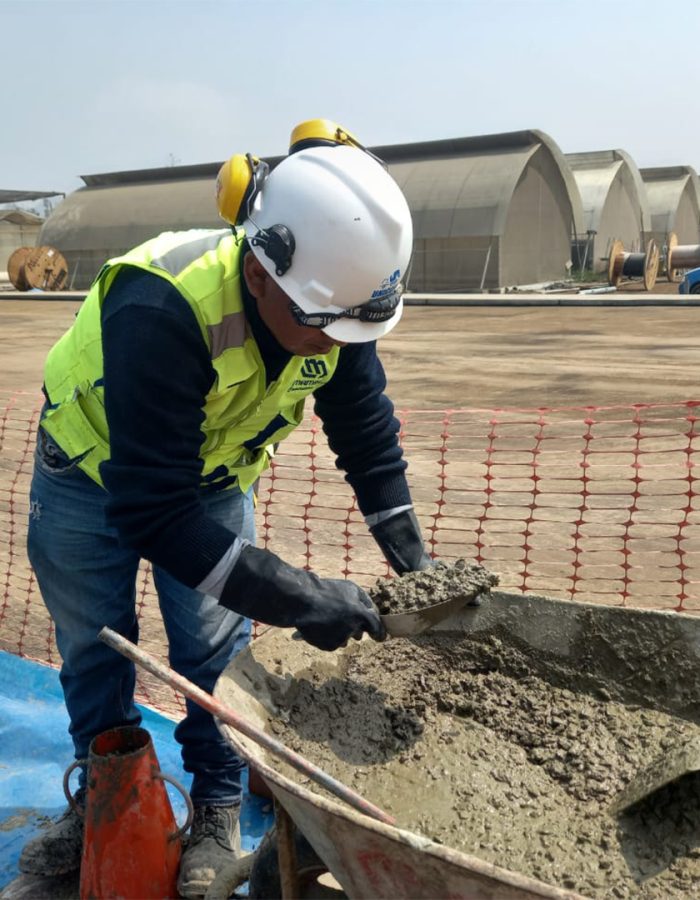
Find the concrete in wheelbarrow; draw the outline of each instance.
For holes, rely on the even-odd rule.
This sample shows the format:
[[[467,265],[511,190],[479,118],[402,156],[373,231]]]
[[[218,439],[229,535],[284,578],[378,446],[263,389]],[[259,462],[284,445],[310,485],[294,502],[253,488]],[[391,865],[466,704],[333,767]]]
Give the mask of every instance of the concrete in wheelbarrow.
[[[535,746],[530,759],[516,741],[519,728],[529,740],[545,729],[538,720],[536,704],[519,719],[516,706],[488,707],[496,737],[476,718],[466,723],[487,754],[480,773],[509,781],[506,793],[517,795],[518,781],[512,775],[522,761],[543,786],[533,804],[550,802],[547,795],[562,791],[556,773],[571,777],[558,829],[547,841],[566,843],[568,812],[605,809],[653,745],[643,733],[646,718],[653,737],[669,735],[669,726],[695,734],[700,713],[700,688],[695,683],[700,630],[699,620],[683,615],[628,610],[518,595],[493,594],[480,608],[464,610],[440,626],[438,640],[451,642],[450,654],[463,641],[498,653],[486,666],[483,655],[467,679],[466,698],[473,702],[490,678],[504,694],[506,670],[516,657],[522,668],[512,680],[522,699],[552,703],[554,741],[550,760]],[[381,826],[313,790],[229,730],[228,736],[241,752],[254,761],[311,844],[350,897],[536,897],[607,896],[615,878],[629,864],[620,896],[645,897],[685,896],[700,884],[697,859],[690,851],[678,859],[655,857],[656,871],[644,870],[647,847],[629,822],[615,835],[620,823],[611,816],[602,835],[614,862],[612,871],[601,869],[596,880],[573,871],[564,879],[533,877],[508,865],[508,855],[480,855],[480,845],[460,849],[433,841],[430,830]],[[386,808],[402,793],[416,803],[444,795],[444,785],[431,764],[427,765],[405,744],[383,758],[388,766],[363,764],[360,742],[342,744],[343,721],[359,722],[341,700],[348,671],[357,674],[357,661],[379,660],[367,669],[381,693],[383,673],[394,665],[394,684],[406,681],[413,695],[418,691],[411,672],[412,660],[430,660],[419,640],[390,642],[381,648],[367,642],[336,654],[322,654],[288,640],[285,634],[269,632],[227,670],[217,686],[218,697],[284,740],[290,740],[295,705],[302,707],[303,731],[324,749],[313,761],[326,768],[334,762],[326,750],[330,743],[346,757],[332,774],[349,780],[363,771],[364,775],[350,785]],[[595,760],[595,774],[586,771],[586,743],[599,738],[599,720],[617,722],[625,756],[606,744]],[[567,714],[573,718],[580,737],[573,760],[563,765],[558,757]],[[310,701],[323,698],[340,709],[327,732]],[[462,674],[444,665],[437,700],[454,699],[444,687]],[[501,814],[498,825],[527,823],[517,805]],[[477,814],[480,795],[490,788],[484,781],[465,806],[465,815]],[[398,701],[393,695],[379,699],[395,724]],[[457,768],[479,768],[479,754],[457,758]],[[389,775],[409,775],[403,793]],[[311,752],[315,743],[307,739],[293,749]],[[593,843],[593,865],[607,854]],[[667,882],[664,866],[681,869]],[[356,696],[362,687],[356,679],[350,687]],[[664,845],[657,828],[651,837]],[[360,701],[360,714],[368,719],[367,710]],[[533,727],[523,729],[522,717]]]

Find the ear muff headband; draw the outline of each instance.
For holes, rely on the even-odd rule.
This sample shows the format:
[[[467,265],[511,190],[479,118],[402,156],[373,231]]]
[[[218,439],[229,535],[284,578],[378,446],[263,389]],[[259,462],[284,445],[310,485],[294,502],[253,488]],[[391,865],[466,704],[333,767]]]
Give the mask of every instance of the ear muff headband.
[[[293,129],[290,139],[289,154],[308,148],[322,146],[336,146],[343,145],[356,147],[366,153],[386,169],[386,164],[366,147],[351,133],[332,121],[324,119],[313,119],[299,124]]]
[[[293,129],[290,139],[289,154],[311,147],[320,146],[348,145],[360,147],[362,146],[354,136],[334,122],[324,119],[313,119],[299,124]]]
[[[269,173],[269,164],[250,154],[235,154],[221,168],[216,179],[216,193],[218,212],[225,221],[234,226],[240,225],[249,217],[253,202]],[[289,154],[308,147],[350,145],[369,152],[352,134],[330,120],[322,119],[316,119],[303,122],[296,126],[291,133]]]
[[[250,154],[238,154],[231,157],[221,168],[218,174],[216,184],[216,194],[218,211],[222,218],[231,225],[240,225],[249,216],[254,198],[260,190],[269,172],[268,164]]]

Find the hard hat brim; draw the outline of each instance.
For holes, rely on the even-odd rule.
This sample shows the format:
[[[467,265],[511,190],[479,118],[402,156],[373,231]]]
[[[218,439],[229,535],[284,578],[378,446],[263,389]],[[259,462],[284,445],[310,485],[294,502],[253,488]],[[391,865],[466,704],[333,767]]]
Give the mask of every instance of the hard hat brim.
[[[402,315],[404,303],[401,299],[393,316],[384,322],[373,323],[363,322],[357,319],[341,318],[320,330],[335,340],[350,343],[363,343],[378,340],[390,332],[398,323]]]

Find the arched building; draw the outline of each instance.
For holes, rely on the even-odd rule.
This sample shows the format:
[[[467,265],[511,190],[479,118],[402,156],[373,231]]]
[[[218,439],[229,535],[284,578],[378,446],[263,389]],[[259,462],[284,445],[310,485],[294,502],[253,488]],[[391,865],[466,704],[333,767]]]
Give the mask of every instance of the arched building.
[[[651,234],[657,242],[660,248],[664,247],[671,233],[675,233],[680,244],[697,244],[700,240],[700,183],[696,170],[690,166],[674,166],[672,167],[644,168],[640,170],[645,184],[651,215]]]
[[[413,213],[415,229],[415,253],[409,288],[422,291],[455,291],[540,282],[565,277],[573,238],[582,231],[582,210],[576,182],[563,155],[553,140],[540,131],[522,131],[505,134],[376,147],[372,150],[387,162],[390,172],[403,189]],[[214,181],[220,162],[202,165],[84,176],[85,186],[69,196],[48,219],[39,239],[61,250],[68,263],[73,287],[87,287],[104,260],[164,230],[220,226],[214,199]],[[273,167],[282,157],[265,157]]]
[[[624,150],[609,150],[566,154],[566,159],[572,171],[580,193],[583,210],[583,227],[588,239],[580,248],[577,265],[595,272],[607,272],[608,258],[614,240],[621,240],[626,251],[644,251],[646,238],[651,231],[651,216],[644,183],[638,168],[630,156]]]
[[[223,226],[216,207],[214,185],[220,163],[82,176],[86,186],[72,193],[58,206],[47,220],[40,235],[40,241],[59,249],[68,263],[70,285],[77,290],[88,287],[106,259],[120,254],[163,231]]]
[[[414,259],[409,287],[417,291],[456,291],[541,282],[566,277],[572,239],[581,232],[582,212],[578,190],[569,166],[555,142],[541,131],[536,130],[373,148],[389,165],[390,171],[404,191],[413,214],[415,234]]]

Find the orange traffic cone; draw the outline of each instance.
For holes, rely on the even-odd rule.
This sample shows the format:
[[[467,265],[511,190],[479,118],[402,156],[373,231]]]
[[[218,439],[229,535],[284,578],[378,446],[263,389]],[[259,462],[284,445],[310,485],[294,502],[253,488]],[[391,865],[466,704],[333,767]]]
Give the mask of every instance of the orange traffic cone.
[[[87,781],[83,851],[80,875],[80,900],[116,898],[135,900],[177,897],[176,885],[181,852],[181,836],[189,826],[190,820],[178,829],[164,783],[168,780],[182,791],[191,812],[191,803],[185,789],[172,778],[161,773],[150,735],[146,730],[136,727],[120,727],[101,733],[91,742],[87,764]]]

